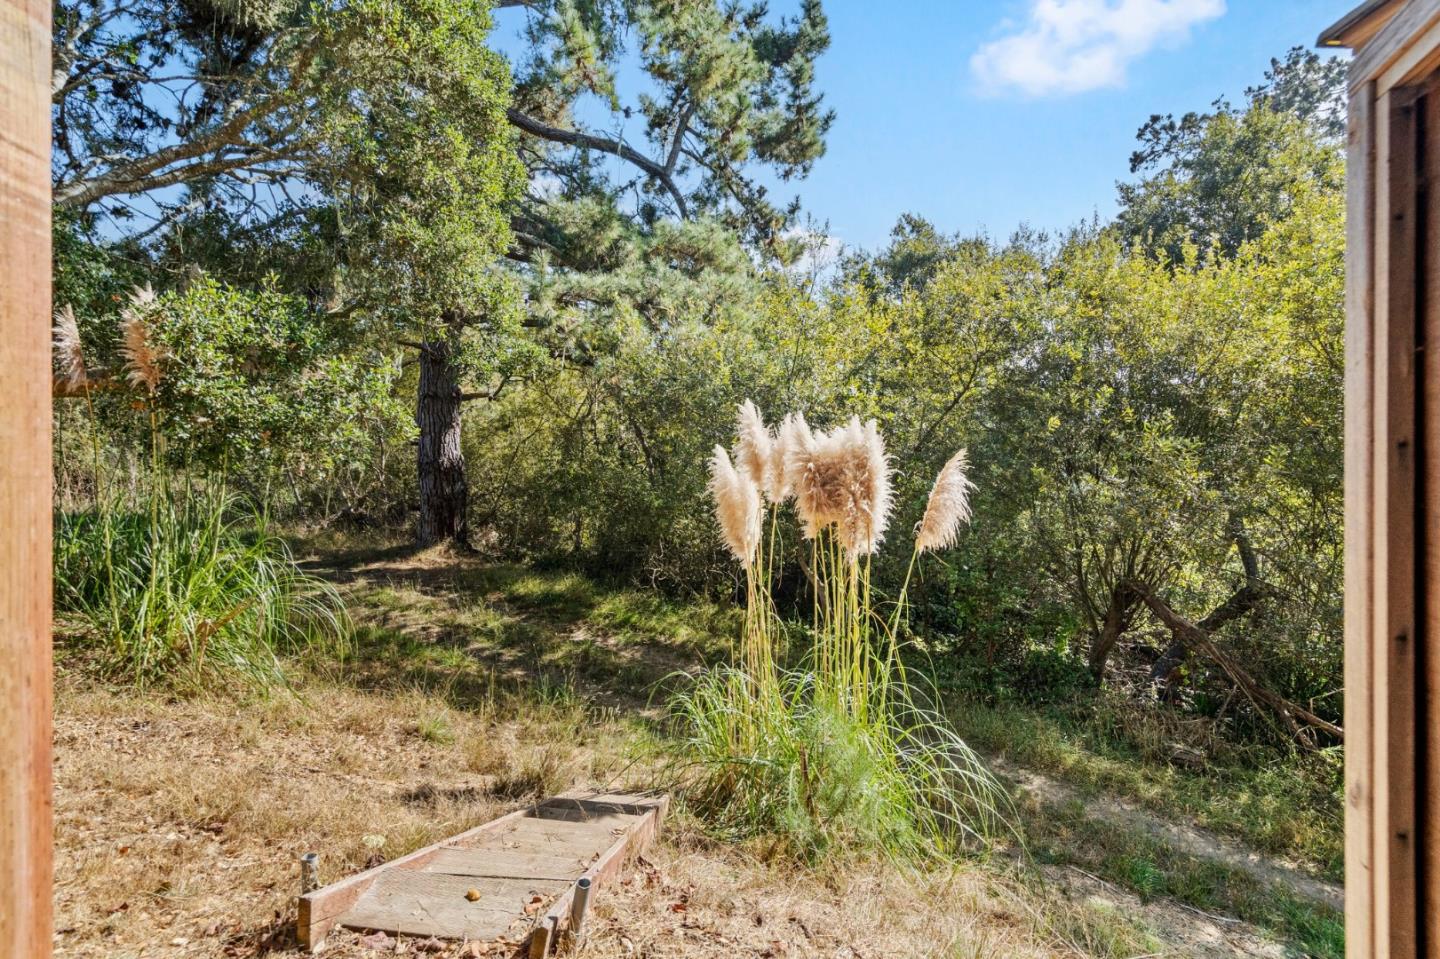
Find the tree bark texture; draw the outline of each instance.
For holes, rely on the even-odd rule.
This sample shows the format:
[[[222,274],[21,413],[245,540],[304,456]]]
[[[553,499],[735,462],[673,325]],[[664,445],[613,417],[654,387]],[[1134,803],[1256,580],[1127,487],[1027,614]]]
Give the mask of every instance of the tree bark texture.
[[[417,527],[417,545],[424,548],[446,541],[469,548],[467,522],[468,486],[461,444],[461,413],[463,400],[454,344],[447,338],[438,338],[421,344],[416,420],[419,431],[418,447],[419,515]]]
[[[1092,642],[1089,654],[1089,667],[1093,677],[1098,681],[1103,680],[1109,657],[1121,636],[1129,629],[1139,599],[1127,584],[1121,583],[1112,590],[1104,619]]]
[[[1305,708],[1263,687],[1225,651],[1213,642],[1209,633],[1177,613],[1144,584],[1132,584],[1132,591],[1150,608],[1154,615],[1191,649],[1212,661],[1257,709],[1267,709],[1279,717],[1300,743],[1313,749],[1316,744],[1312,730],[1319,730],[1343,742],[1343,730]]]
[[[1227,623],[1242,617],[1255,608],[1270,592],[1259,578],[1259,563],[1242,521],[1232,518],[1232,534],[1245,574],[1245,583],[1196,625],[1207,633],[1214,633]],[[1180,669],[1184,664],[1189,652],[1183,633],[1175,632],[1171,642],[1152,666],[1149,679],[1153,687],[1166,699],[1173,698]]]

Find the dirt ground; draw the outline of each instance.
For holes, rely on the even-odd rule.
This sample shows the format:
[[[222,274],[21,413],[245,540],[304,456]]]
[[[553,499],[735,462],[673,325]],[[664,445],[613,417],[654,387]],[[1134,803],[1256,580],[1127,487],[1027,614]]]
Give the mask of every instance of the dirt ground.
[[[298,955],[293,933],[300,853],[317,851],[325,883],[471,827],[546,795],[578,786],[625,790],[651,785],[654,757],[637,717],[614,692],[630,683],[635,661],[673,667],[691,654],[671,641],[653,651],[595,617],[581,619],[595,602],[556,588],[543,608],[528,610],[472,587],[490,575],[475,561],[387,558],[351,566],[346,579],[361,624],[391,655],[305,671],[294,692],[258,697],[183,698],[102,686],[61,665],[56,703],[56,955],[63,957],[242,957]],[[766,860],[765,849],[726,846],[706,839],[682,814],[672,816],[662,841],[595,900],[584,957],[998,957],[1281,956],[1286,952],[1248,925],[1165,901],[1147,901],[1069,866],[1021,867],[1003,857],[928,872],[864,861],[812,869]],[[324,954],[351,958],[387,955],[492,956],[515,952],[501,945],[439,943],[343,932],[332,935]],[[555,661],[589,663],[596,695],[558,694],[525,681],[525,669]],[[489,658],[489,685],[470,667]],[[497,688],[495,669],[515,674]]]
[[[627,757],[556,740],[574,731],[560,718],[455,717],[448,743],[428,740],[419,733],[428,703],[421,698],[311,689],[303,701],[285,699],[237,707],[224,701],[152,701],[129,694],[69,686],[60,690],[57,712],[57,956],[243,957],[292,954],[299,853],[318,849],[326,881],[475,825],[523,803],[503,796],[521,782],[545,785],[622,780]],[[747,851],[709,843],[676,821],[664,841],[597,900],[586,956],[953,956],[952,944],[964,942],[973,955],[1046,956],[1060,954],[1026,920],[1024,903],[1003,883],[974,866],[946,875],[907,875],[882,865],[819,873],[765,864]],[[339,933],[326,951],[330,955],[424,954],[424,943]],[[502,954],[446,945],[441,955]]]

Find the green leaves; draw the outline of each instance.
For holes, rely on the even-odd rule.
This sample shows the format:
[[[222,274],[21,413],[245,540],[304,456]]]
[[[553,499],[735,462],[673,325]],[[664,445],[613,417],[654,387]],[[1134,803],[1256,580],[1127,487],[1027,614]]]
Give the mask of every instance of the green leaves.
[[[1343,115],[1344,72],[1338,60],[1321,61],[1311,52],[1296,49],[1283,62],[1273,61],[1267,84],[1248,90],[1249,102],[1243,110],[1218,100],[1214,114],[1188,114],[1182,118],[1154,116],[1139,132],[1141,147],[1132,158],[1132,172],[1147,174],[1138,182],[1119,184],[1120,213],[1116,223],[1122,234],[1178,263],[1208,256],[1212,248],[1221,255],[1234,255],[1246,241],[1258,240],[1269,226],[1285,221],[1300,196],[1315,191],[1334,193],[1342,187],[1344,168],[1335,121]]]
[[[156,402],[171,456],[182,462],[259,476],[290,471],[318,481],[319,474],[346,469],[352,460],[361,459],[379,434],[394,430],[405,414],[390,399],[397,367],[383,354],[342,350],[343,331],[319,316],[302,300],[267,285],[253,292],[200,275],[182,289],[162,294],[155,310],[153,333],[168,353]]]

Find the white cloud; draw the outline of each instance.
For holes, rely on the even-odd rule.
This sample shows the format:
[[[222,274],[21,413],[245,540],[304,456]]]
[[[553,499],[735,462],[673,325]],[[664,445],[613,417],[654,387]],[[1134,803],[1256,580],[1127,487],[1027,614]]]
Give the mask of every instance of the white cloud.
[[[982,46],[970,60],[971,71],[987,93],[1017,91],[1028,96],[1061,95],[1124,85],[1128,64],[1160,45],[1184,40],[1193,26],[1225,14],[1226,0],[1032,0],[1025,23],[1006,25],[1012,28],[1004,35]]]

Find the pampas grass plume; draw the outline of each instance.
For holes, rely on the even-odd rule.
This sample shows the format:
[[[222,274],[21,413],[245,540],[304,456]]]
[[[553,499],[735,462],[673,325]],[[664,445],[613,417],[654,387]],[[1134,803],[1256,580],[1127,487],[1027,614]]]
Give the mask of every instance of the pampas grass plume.
[[[754,403],[747,399],[738,408],[737,434],[739,439],[736,451],[736,464],[772,503],[779,503],[781,499],[774,466],[776,438],[767,427],[760,412]]]
[[[786,482],[793,484],[796,507],[806,539],[815,537],[825,528],[834,526],[844,547],[853,557],[875,552],[887,528],[892,499],[889,464],[883,441],[874,420],[863,423],[856,416],[844,425],[820,434],[812,433],[802,417],[796,416],[782,425],[781,443],[785,448]]]
[[[710,464],[711,477],[709,487],[715,502],[715,513],[724,541],[732,554],[746,566],[754,561],[762,536],[763,511],[759,487],[749,475],[737,471],[724,447],[716,445]]]
[[[843,521],[845,503],[843,465],[838,457],[837,431],[813,433],[802,414],[794,414],[783,422],[782,433],[786,481],[792,485],[796,509],[805,538],[813,539],[825,528]]]
[[[56,358],[61,373],[61,377],[70,389],[75,390],[84,387],[88,382],[88,373],[77,321],[72,307],[68,304],[61,309],[54,312],[53,341]]]
[[[121,314],[122,353],[124,357],[127,378],[132,385],[144,385],[153,396],[161,380],[160,362],[164,357],[164,349],[153,341],[147,324],[149,309],[156,299],[153,289],[148,286],[138,287],[132,292],[131,303]]]
[[[778,503],[797,494],[796,479],[800,474],[802,461],[814,447],[814,438],[802,413],[791,413],[784,418],[777,428],[777,434],[772,447],[772,471]]]
[[[853,418],[847,430],[855,487],[854,505],[846,540],[847,549],[854,555],[873,553],[877,551],[887,529],[893,500],[888,456],[875,420],[868,420],[861,426],[857,418]]]
[[[940,471],[930,494],[925,513],[918,526],[915,545],[918,553],[948,548],[956,542],[961,524],[969,521],[971,517],[969,494],[974,487],[967,477],[968,460],[966,450],[962,449],[955,453]]]

